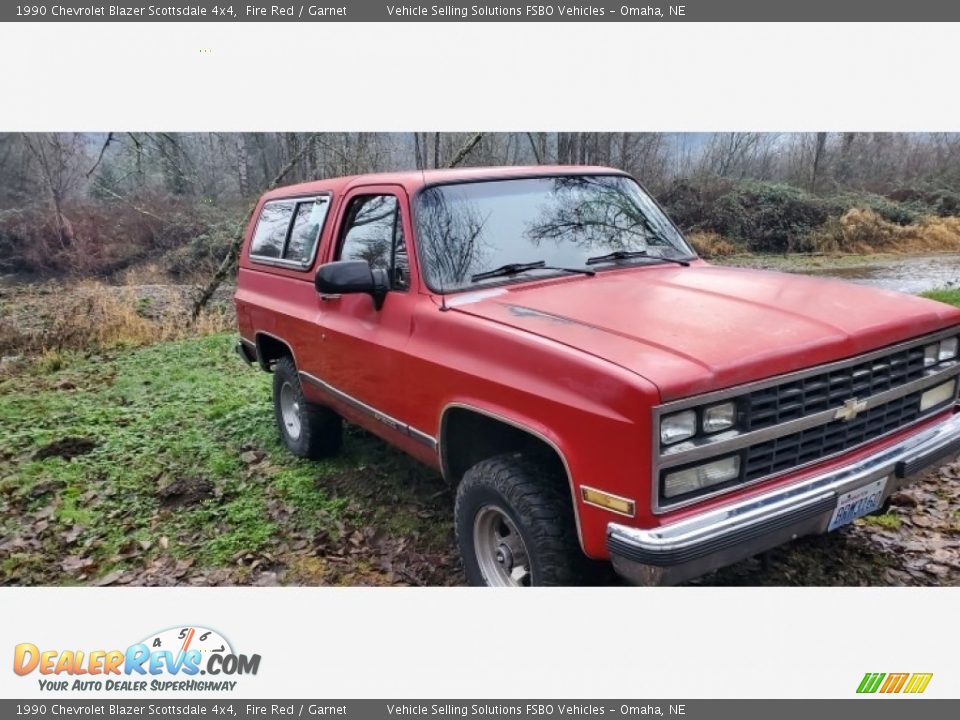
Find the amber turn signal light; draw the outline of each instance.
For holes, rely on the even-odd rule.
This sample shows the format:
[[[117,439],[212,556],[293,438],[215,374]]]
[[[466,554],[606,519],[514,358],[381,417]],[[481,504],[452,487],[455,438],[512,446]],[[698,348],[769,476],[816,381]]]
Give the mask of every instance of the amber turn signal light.
[[[582,500],[586,503],[632,517],[635,513],[635,502],[631,500],[607,493],[588,487],[581,487]]]

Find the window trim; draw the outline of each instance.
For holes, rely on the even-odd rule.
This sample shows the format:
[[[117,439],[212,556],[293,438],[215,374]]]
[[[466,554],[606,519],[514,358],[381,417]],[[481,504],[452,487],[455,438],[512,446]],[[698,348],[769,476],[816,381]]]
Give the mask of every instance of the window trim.
[[[393,286],[395,279],[392,272],[395,267],[396,243],[398,229],[404,236],[405,243],[409,246],[409,241],[403,228],[403,203],[399,193],[388,191],[363,192],[364,188],[358,188],[356,192],[347,197],[342,212],[342,216],[337,241],[332,254],[331,262],[341,261],[341,254],[349,228],[348,223],[351,207],[355,200],[366,197],[388,196],[393,198],[398,203],[393,223],[393,229],[390,252],[390,270],[389,275],[391,287],[388,292],[409,292],[411,287],[409,267],[407,287],[399,288]]]
[[[333,192],[320,192],[305,195],[273,198],[264,202],[260,209],[250,240],[248,255],[251,262],[262,265],[283,268],[305,273],[310,271],[316,260],[329,216],[330,218],[333,202]],[[309,259],[298,261],[255,254],[252,249],[257,230],[261,221],[264,208],[271,203],[292,201],[294,205],[285,233],[282,254],[286,253],[289,243],[293,226],[297,216],[297,206],[311,201],[315,202],[322,197],[327,199],[327,208],[322,222],[318,231],[318,235]]]

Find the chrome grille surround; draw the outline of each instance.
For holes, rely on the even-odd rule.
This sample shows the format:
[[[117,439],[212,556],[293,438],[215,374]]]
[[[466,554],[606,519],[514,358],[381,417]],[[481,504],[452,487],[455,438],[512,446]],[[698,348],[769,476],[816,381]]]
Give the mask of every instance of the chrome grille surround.
[[[675,510],[822,462],[904,429],[938,413],[956,401],[957,391],[949,402],[920,413],[920,398],[924,391],[960,375],[960,360],[952,360],[930,367],[922,367],[923,347],[942,339],[960,335],[960,328],[955,327],[840,361],[655,406],[653,414],[652,509],[657,514]],[[731,400],[738,402],[738,429],[663,446],[660,440],[660,421],[665,415]],[[663,472],[697,464],[736,453],[741,453],[741,473],[738,479],[699,494],[672,502],[662,497]],[[837,411],[852,401],[859,401],[859,415],[848,421],[837,419]],[[773,414],[755,415],[758,397],[770,406],[769,398],[775,398]],[[756,420],[772,416],[779,421],[772,424]],[[804,388],[820,392],[813,395],[805,393]],[[785,404],[789,412],[779,412]]]

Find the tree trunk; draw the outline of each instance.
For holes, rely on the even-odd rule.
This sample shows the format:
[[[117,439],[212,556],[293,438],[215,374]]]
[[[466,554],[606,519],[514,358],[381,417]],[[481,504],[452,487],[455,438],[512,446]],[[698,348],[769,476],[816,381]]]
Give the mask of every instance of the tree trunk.
[[[819,172],[825,152],[827,136],[827,132],[816,132],[815,146],[812,165],[810,189],[811,193],[816,193],[818,176]]]
[[[465,142],[455,155],[453,159],[447,165],[448,168],[453,168],[457,166],[472,152],[475,147],[483,138],[485,134],[484,132],[477,132]]]
[[[249,191],[248,172],[248,157],[246,148],[245,135],[239,132],[236,136],[237,168],[239,190],[241,197],[247,197]]]

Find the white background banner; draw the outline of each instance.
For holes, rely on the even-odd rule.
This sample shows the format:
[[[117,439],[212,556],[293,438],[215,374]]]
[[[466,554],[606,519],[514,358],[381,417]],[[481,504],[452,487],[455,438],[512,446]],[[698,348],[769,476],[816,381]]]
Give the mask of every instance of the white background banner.
[[[41,697],[37,672],[20,678],[11,671],[15,644],[29,642],[44,650],[121,650],[159,630],[180,625],[207,626],[220,632],[238,653],[262,655],[258,675],[239,678],[235,692],[218,694],[224,698],[288,697],[339,698],[593,698],[852,698],[865,672],[934,672],[924,698],[960,698],[956,655],[960,634],[955,618],[960,602],[960,589],[763,589],[757,588],[567,589],[508,592],[479,589],[247,588],[197,589],[35,589],[0,591],[4,619],[0,631],[0,697]],[[92,697],[84,693],[54,694],[48,697]],[[185,699],[189,694],[169,693],[164,696]]]

